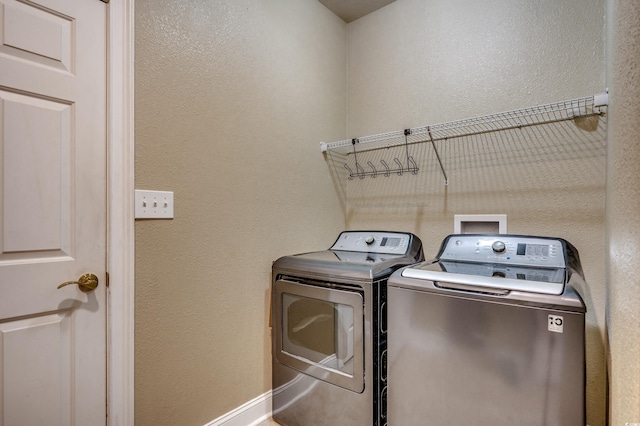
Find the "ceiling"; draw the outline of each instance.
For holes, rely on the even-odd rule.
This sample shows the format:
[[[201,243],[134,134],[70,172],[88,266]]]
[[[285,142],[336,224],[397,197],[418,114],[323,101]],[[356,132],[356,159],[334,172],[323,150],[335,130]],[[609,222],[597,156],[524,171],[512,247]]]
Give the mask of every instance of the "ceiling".
[[[396,0],[318,0],[334,13],[348,23],[383,7],[395,1]]]

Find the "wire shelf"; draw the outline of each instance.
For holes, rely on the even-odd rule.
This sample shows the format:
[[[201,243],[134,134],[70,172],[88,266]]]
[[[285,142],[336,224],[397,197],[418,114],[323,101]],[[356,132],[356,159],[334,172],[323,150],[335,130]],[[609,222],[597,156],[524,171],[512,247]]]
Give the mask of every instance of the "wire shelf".
[[[402,175],[406,173],[415,174],[419,173],[419,168],[411,152],[411,145],[430,142],[446,186],[449,181],[436,146],[436,141],[445,141],[449,139],[495,132],[569,120],[603,114],[606,110],[608,98],[606,93],[580,98],[466,119],[363,137],[321,144],[323,152],[327,151],[331,154],[336,154],[345,159],[343,166],[346,170],[348,179],[383,176]],[[369,160],[363,162],[357,156],[367,152],[391,148],[395,155],[391,158],[377,160],[375,164]]]

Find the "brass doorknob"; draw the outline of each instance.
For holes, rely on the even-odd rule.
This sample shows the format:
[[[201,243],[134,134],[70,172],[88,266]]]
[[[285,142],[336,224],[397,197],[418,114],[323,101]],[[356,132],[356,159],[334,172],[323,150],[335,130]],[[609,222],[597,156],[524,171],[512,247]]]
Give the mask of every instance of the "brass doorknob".
[[[59,289],[65,286],[75,284],[79,286],[80,290],[84,292],[88,292],[94,290],[98,285],[98,279],[96,275],[89,273],[83,275],[76,281],[68,281],[61,284],[57,288]]]

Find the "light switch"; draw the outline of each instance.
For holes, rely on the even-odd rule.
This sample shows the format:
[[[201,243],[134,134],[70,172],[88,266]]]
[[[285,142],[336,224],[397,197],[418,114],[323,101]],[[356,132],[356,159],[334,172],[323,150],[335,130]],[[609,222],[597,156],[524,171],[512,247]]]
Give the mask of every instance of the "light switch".
[[[174,193],[169,191],[135,190],[135,210],[134,215],[136,219],[170,219],[174,218]]]

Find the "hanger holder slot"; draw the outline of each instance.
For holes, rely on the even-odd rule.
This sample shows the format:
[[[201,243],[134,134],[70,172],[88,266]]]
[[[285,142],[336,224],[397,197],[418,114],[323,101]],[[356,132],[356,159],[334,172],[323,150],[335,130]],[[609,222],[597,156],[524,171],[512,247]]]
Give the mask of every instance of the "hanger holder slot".
[[[382,166],[379,171],[375,164],[371,161],[367,159],[366,163],[370,171],[365,171],[365,169],[360,163],[358,159],[358,152],[355,146],[361,142],[358,138],[351,139],[352,150],[349,154],[353,155],[355,171],[345,163],[344,167],[349,172],[348,179],[351,180],[356,177],[363,179],[366,177],[376,178],[381,172],[385,177],[389,177],[393,173],[401,176],[405,173],[409,173],[414,175],[418,174],[419,168],[414,158],[410,155],[408,137],[411,133],[411,129],[404,129],[404,157],[402,161],[397,157],[393,157],[393,162],[398,166],[394,168],[390,168],[388,163],[384,159],[379,161]],[[384,172],[380,171],[384,168]]]

